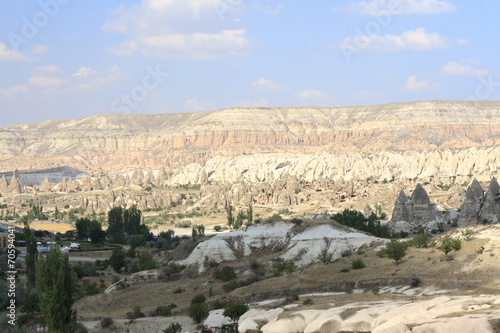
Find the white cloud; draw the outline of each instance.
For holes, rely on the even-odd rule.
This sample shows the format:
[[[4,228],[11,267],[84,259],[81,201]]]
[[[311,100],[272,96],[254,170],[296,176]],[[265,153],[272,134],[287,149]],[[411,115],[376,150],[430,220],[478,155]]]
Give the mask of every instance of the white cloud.
[[[263,5],[256,3],[252,3],[249,7],[256,11],[257,11],[265,15],[269,15],[274,17],[278,17],[279,16],[281,11],[284,7],[283,3],[278,5],[274,8],[270,7],[272,6],[267,5]]]
[[[62,83],[62,79],[55,77],[39,76],[35,76],[28,79],[30,85],[42,88],[50,88],[59,87]]]
[[[267,99],[263,97],[260,97],[256,100],[248,100],[242,101],[237,103],[238,106],[245,107],[264,107],[268,106],[268,101]]]
[[[401,15],[424,14],[433,14],[450,13],[455,11],[458,9],[451,2],[442,0],[396,0],[398,1],[390,0],[373,0],[369,1],[361,1],[348,6],[346,10],[363,15],[371,15],[375,16],[388,15]]]
[[[423,51],[449,48],[453,46],[453,44],[450,39],[437,33],[427,33],[424,28],[419,28],[416,30],[409,30],[400,35],[387,35],[383,36],[377,35],[348,37],[340,41],[339,44],[343,47],[348,49],[352,47],[358,50],[363,50],[385,51],[390,52],[406,50]]]
[[[359,93],[353,94],[352,97],[356,99],[363,100],[375,100],[380,99],[384,97],[383,95],[378,93],[366,90]]]
[[[256,81],[251,83],[251,88],[253,91],[270,92],[277,92],[286,90],[287,88],[285,85],[276,83],[272,81],[268,80],[266,80],[263,76]]]
[[[56,93],[62,93],[70,91],[82,91],[96,89],[103,86],[112,84],[119,81],[122,77],[121,70],[118,65],[112,66],[109,70],[102,72],[83,66],[78,69],[74,74],[68,74],[55,65],[36,67],[31,72],[32,76],[27,81],[30,86],[34,89],[39,89],[40,91]]]
[[[294,94],[297,100],[296,104],[306,106],[331,106],[335,100],[330,96],[320,91],[313,89],[307,89],[305,90],[299,91]]]
[[[12,49],[8,49],[6,45],[2,43],[0,43],[0,62],[29,62],[37,60],[36,58],[29,57],[22,54]]]
[[[471,64],[464,63],[464,60],[460,63],[455,62],[451,61],[446,64],[440,69],[440,74],[450,76],[483,76],[488,75],[488,69],[480,69],[475,67]]]
[[[436,91],[441,89],[441,87],[438,83],[432,82],[432,83],[427,80],[419,81],[417,81],[417,77],[415,76],[410,76],[407,81],[405,85],[401,89],[402,91],[409,92],[431,92]]]
[[[47,53],[50,49],[48,46],[39,44],[36,44],[32,46],[31,52],[35,54],[40,55]]]
[[[307,100],[311,99],[324,98],[328,96],[323,93],[317,90],[311,89],[306,89],[308,90],[303,90],[296,93],[296,96],[300,99]]]
[[[149,57],[162,58],[176,58],[207,59],[234,56],[241,56],[249,54],[250,42],[245,31],[236,20],[226,20],[220,13],[221,5],[224,5],[226,0],[216,0],[212,1],[200,0],[185,0],[181,1],[165,0],[144,0],[138,5],[127,8],[120,6],[114,12],[115,18],[105,23],[102,27],[103,31],[111,33],[120,33],[126,36],[124,41],[119,45],[104,48],[108,51],[118,56],[133,56],[138,54]],[[244,6],[233,6],[229,8],[234,13],[238,14]]]
[[[29,91],[27,87],[23,85],[18,85],[5,89],[0,89],[0,96],[7,98],[13,97],[21,93],[25,93]]]
[[[57,66],[53,64],[54,65],[49,65],[37,67],[29,72],[33,75],[52,75],[50,76],[59,75],[63,75],[64,71]]]
[[[183,104],[184,109],[191,111],[206,111],[212,109],[213,109],[213,107],[212,103],[208,102],[204,103],[200,102],[198,98],[192,98],[194,99],[189,99],[185,101],[184,106]]]

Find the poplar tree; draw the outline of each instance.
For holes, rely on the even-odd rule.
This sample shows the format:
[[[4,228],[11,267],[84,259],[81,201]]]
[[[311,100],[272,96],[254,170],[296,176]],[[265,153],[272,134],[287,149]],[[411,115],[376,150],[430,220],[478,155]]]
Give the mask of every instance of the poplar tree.
[[[67,254],[63,256],[58,248],[51,248],[45,259],[42,255],[38,261],[38,275],[37,284],[40,300],[40,307],[47,326],[49,333],[64,333],[68,332],[76,321],[76,314],[72,310],[73,300],[72,296],[73,288],[70,272],[70,268]]]

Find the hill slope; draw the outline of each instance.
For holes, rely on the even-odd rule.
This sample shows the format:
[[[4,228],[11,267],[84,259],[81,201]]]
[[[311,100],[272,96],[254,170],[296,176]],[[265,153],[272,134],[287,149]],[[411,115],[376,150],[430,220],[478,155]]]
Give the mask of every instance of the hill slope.
[[[208,158],[218,155],[232,156],[247,153],[287,152],[300,153],[314,153],[319,151],[370,152],[384,150],[419,151],[441,148],[454,149],[492,146],[500,142],[500,101],[422,101],[380,105],[330,108],[319,107],[233,108],[207,112],[144,115],[110,114],[70,120],[50,120],[41,123],[5,126],[0,129],[0,172],[15,168],[26,169],[41,169],[66,165],[86,169],[102,166],[106,169],[124,169],[131,165],[151,168],[204,161]]]

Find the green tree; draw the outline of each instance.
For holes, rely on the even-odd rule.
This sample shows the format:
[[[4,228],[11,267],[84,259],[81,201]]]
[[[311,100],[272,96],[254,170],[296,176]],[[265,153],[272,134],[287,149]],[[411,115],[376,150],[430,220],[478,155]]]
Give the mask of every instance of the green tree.
[[[89,235],[90,221],[88,218],[80,218],[75,222],[76,232],[77,230],[77,235],[79,239],[84,239],[88,238]]]
[[[109,263],[112,268],[117,272],[119,272],[122,267],[124,267],[125,263],[125,257],[126,255],[124,251],[120,248],[116,248],[114,249],[113,249],[111,257],[109,259]]]
[[[26,269],[27,283],[30,287],[34,287],[36,284],[36,263],[38,252],[36,243],[36,239],[34,238],[29,225],[26,215],[23,219],[24,219],[25,223],[24,233],[26,242],[27,249],[25,261],[26,265]]]
[[[164,331],[163,329],[163,333],[180,333],[182,330],[182,325],[177,322],[173,322],[175,323],[171,323]]]
[[[227,223],[229,227],[233,227],[234,223],[234,218],[233,211],[234,209],[230,203],[226,208],[227,218]]]
[[[420,248],[427,248],[429,244],[430,238],[429,240],[429,235],[423,230],[425,229],[420,229],[417,235],[413,236],[411,242],[413,246]]]
[[[207,318],[209,314],[209,311],[207,306],[205,302],[201,303],[195,303],[190,305],[188,313],[189,317],[190,317],[198,324],[200,324],[203,320]]]
[[[49,333],[65,333],[69,331],[72,326],[76,321],[76,312],[72,311],[73,300],[72,296],[73,290],[73,286],[70,273],[70,268],[67,255],[62,255],[58,248],[51,248],[50,252],[47,254],[46,258],[41,257],[38,261],[38,275],[37,284],[40,300],[40,305]]]
[[[453,239],[448,235],[447,234],[442,241],[441,245],[437,248],[445,253],[445,255],[448,255],[448,253],[454,250],[457,251],[461,248],[461,241],[459,238]]]
[[[406,256],[406,250],[407,246],[404,242],[400,242],[394,239],[392,240],[386,244],[385,250],[385,254],[390,258],[395,260],[396,264],[397,265],[400,260]]]
[[[111,209],[108,215],[108,227],[107,231],[108,235],[113,243],[123,244],[125,242],[124,227],[123,215],[123,211],[122,207],[116,207]]]
[[[247,220],[247,224],[250,225],[253,223],[253,208],[252,204],[250,204],[247,210],[246,215]]]
[[[141,216],[142,212],[135,206],[130,207],[130,208],[123,210],[123,215],[124,231],[129,235],[133,235],[141,233],[141,227],[140,229],[141,221]]]
[[[97,220],[93,220],[90,222],[88,235],[93,243],[97,244],[103,242],[105,239],[106,234],[105,233],[102,229],[101,225]]]
[[[243,303],[237,303],[233,304],[230,304],[226,306],[224,311],[222,315],[231,319],[233,323],[237,323],[240,317],[249,310],[249,306],[247,304]]]
[[[243,222],[246,217],[245,212],[243,211],[239,211],[236,218],[234,225],[233,224],[234,229],[236,229],[240,228],[243,224]]]

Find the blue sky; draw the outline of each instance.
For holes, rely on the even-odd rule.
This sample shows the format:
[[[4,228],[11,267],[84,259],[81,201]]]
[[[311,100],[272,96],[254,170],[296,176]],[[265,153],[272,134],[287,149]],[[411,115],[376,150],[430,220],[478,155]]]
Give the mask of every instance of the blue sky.
[[[500,2],[492,0],[475,1],[433,0],[338,0],[121,0],[93,1],[63,0],[0,0],[0,125],[43,121],[49,119],[76,118],[105,113],[163,113],[211,110],[235,106],[346,106],[433,99],[474,100],[500,100],[500,51],[498,18]]]

